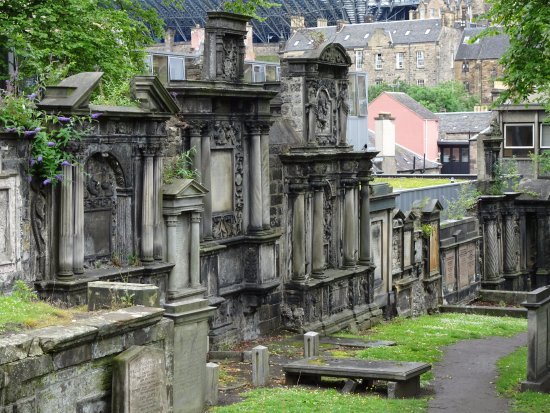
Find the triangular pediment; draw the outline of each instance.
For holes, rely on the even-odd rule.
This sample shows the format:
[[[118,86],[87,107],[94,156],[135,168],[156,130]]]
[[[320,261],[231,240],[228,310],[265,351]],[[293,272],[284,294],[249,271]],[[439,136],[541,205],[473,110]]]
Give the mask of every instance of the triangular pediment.
[[[156,76],[136,76],[132,81],[131,88],[133,97],[140,103],[140,107],[151,112],[169,113],[174,114],[180,110],[172,97]]]
[[[164,198],[184,198],[203,197],[208,191],[206,188],[196,181],[192,179],[175,179],[171,184],[165,184],[162,188]]]
[[[37,106],[42,109],[49,111],[56,111],[69,112],[87,108],[92,92],[96,89],[103,74],[102,72],[82,72],[64,79],[57,86],[47,86],[45,92],[45,96]]]

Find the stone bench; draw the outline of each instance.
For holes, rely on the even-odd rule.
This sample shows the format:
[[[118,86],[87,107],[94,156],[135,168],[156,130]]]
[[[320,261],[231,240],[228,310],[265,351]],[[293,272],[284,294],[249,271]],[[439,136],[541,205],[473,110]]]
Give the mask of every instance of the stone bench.
[[[364,387],[372,385],[373,380],[381,380],[395,382],[391,391],[387,395],[392,398],[414,397],[420,392],[420,375],[430,370],[432,366],[426,363],[371,360],[359,359],[343,359],[324,357],[312,357],[287,364],[282,367],[286,377],[286,384],[313,383],[318,383],[322,376],[355,379],[360,379]]]

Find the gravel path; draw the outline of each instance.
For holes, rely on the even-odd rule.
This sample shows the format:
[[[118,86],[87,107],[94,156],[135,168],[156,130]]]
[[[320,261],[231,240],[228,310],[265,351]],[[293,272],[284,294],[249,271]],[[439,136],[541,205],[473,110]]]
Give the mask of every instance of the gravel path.
[[[442,361],[436,364],[433,369],[435,379],[433,382],[434,398],[430,400],[428,413],[482,413],[503,413],[509,411],[509,403],[508,399],[498,397],[494,385],[497,375],[496,364],[497,360],[513,352],[516,348],[527,344],[527,333],[523,333],[510,338],[495,337],[484,339],[462,341],[445,349]]]

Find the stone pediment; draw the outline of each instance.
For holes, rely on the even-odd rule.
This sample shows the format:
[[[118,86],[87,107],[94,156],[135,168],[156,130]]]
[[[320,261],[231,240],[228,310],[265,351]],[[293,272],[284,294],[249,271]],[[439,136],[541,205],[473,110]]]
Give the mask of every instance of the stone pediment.
[[[133,97],[140,102],[140,107],[151,112],[169,113],[174,114],[180,110],[169,93],[156,76],[136,76],[132,81],[131,88]]]
[[[441,203],[436,199],[428,199],[428,201],[426,202],[418,200],[413,203],[413,208],[418,209],[423,213],[421,214],[431,214],[439,212],[443,210],[443,207]]]
[[[44,99],[36,106],[49,111],[58,111],[69,112],[81,109],[87,109],[90,97],[92,93],[98,85],[100,80],[104,72],[83,72],[69,77],[61,81],[58,85],[46,87]]]
[[[196,181],[192,179],[175,179],[172,183],[163,185],[162,190],[164,198],[188,198],[201,197],[208,193],[207,189]]]
[[[348,67],[351,65],[351,59],[342,45],[338,43],[329,43],[325,42],[315,49],[311,49],[299,51],[291,51],[284,53],[283,58],[291,63],[299,62],[318,63],[328,65]]]

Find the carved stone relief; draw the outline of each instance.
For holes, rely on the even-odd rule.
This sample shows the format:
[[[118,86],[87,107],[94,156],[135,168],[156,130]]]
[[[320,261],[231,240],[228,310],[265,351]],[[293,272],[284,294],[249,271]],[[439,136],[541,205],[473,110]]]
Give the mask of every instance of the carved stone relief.
[[[223,77],[227,80],[237,80],[238,78],[239,47],[239,43],[237,38],[232,36],[226,36],[223,40],[223,62],[222,67]]]
[[[46,204],[47,206],[45,190],[33,182],[31,199],[31,225],[36,248],[37,272],[37,280],[42,280],[45,278],[46,270]]]

